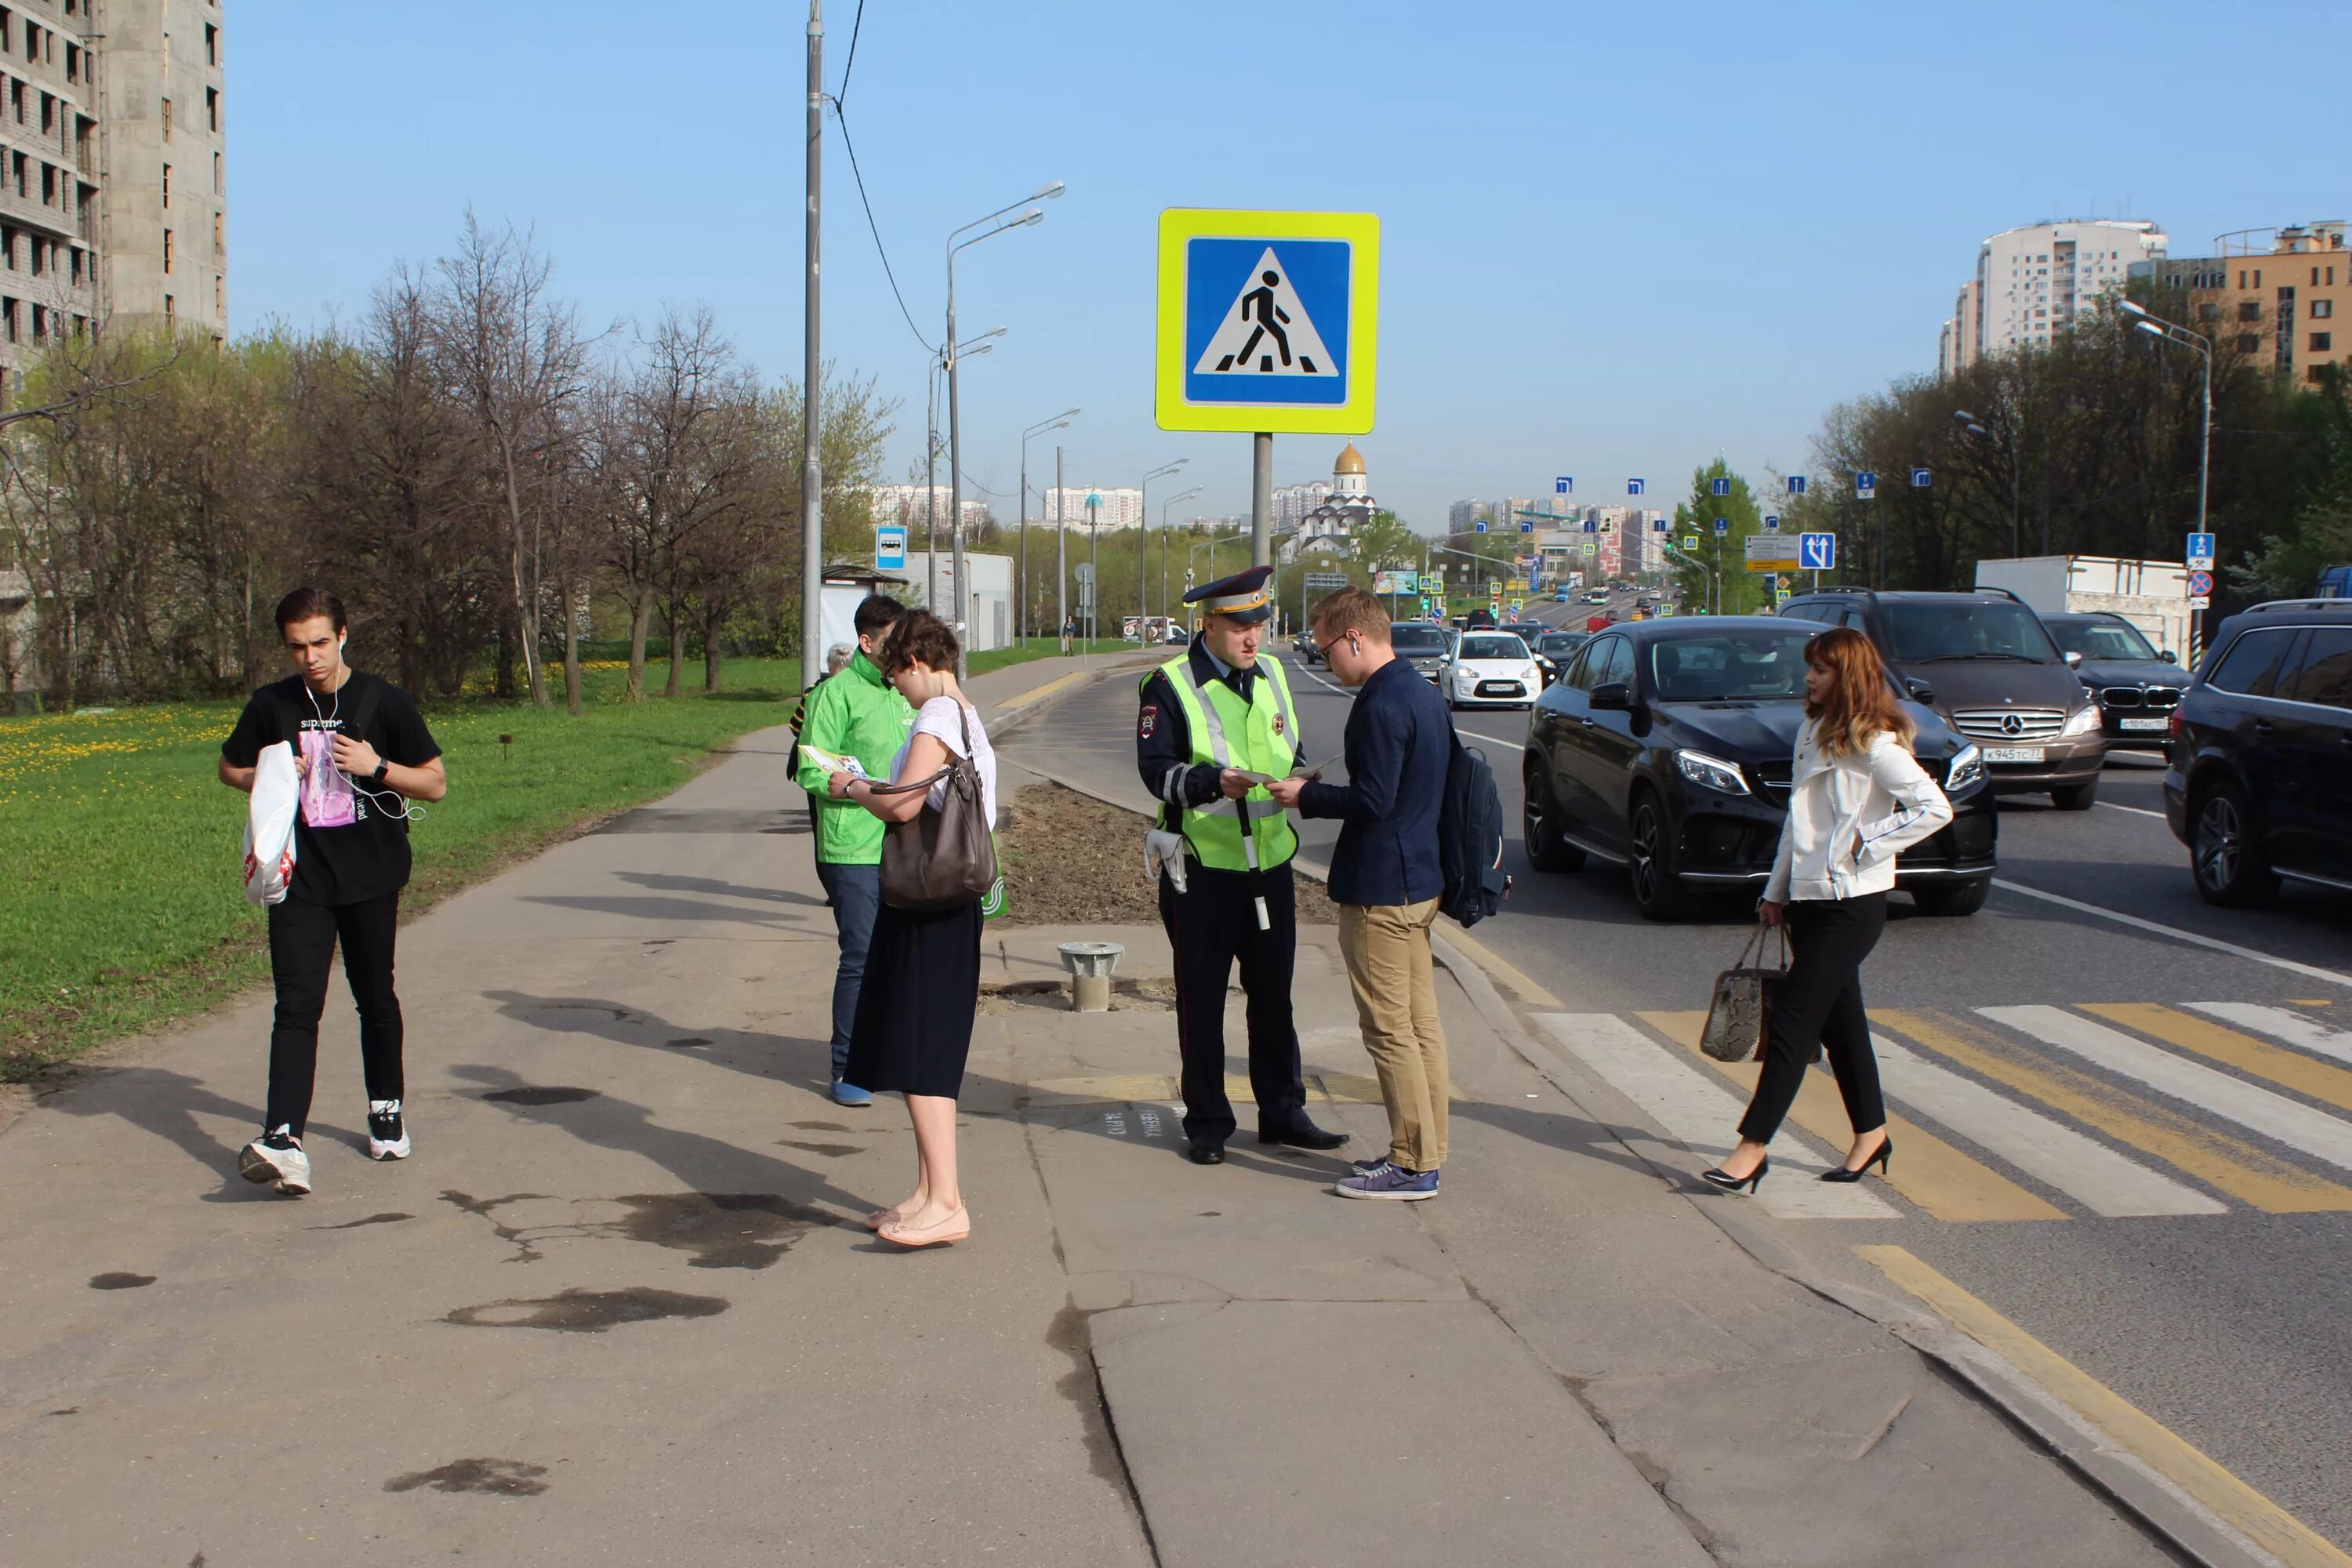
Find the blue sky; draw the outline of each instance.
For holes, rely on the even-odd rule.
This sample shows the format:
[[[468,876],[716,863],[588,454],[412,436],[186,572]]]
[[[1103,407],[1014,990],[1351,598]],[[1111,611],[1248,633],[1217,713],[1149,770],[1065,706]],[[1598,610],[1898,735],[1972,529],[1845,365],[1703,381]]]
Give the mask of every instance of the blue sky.
[[[2352,25],[2321,5],[2240,4],[2225,15],[2245,75],[2213,57],[2217,11],[2163,4],[2007,5],[1413,4],[1197,0],[1180,5],[868,0],[845,107],[877,221],[917,327],[939,341],[946,232],[1058,177],[1069,186],[1044,222],[967,250],[957,268],[961,331],[1010,330],[963,374],[965,472],[1011,516],[1020,429],[1076,404],[1086,411],[1066,440],[1072,483],[1120,484],[1180,456],[1204,493],[1174,516],[1247,511],[1248,437],[1160,433],[1152,422],[1150,365],[1156,214],[1168,205],[1330,208],[1379,213],[1385,244],[1378,427],[1361,440],[1375,493],[1427,530],[1456,496],[1547,493],[1554,473],[1575,474],[1579,500],[1612,500],[1636,473],[1667,494],[1719,451],[1742,470],[1804,468],[1808,438],[1832,404],[1934,367],[1937,331],[1986,233],[2051,216],[2152,216],[2191,255],[2223,230],[2350,215],[2335,140],[2258,106],[2297,58],[2341,58]],[[799,370],[804,5],[723,0],[682,6],[584,0],[406,0],[399,6],[238,0],[227,11],[232,327],[352,316],[395,258],[425,259],[451,239],[465,207],[536,227],[564,289],[599,323],[707,301],[755,363],[777,376]],[[889,478],[920,456],[926,353],[893,300],[829,118],[824,352],[900,402]],[[1277,483],[1327,476],[1340,438],[1278,439]],[[828,0],[827,86],[840,88],[856,0]],[[1032,445],[1032,485],[1049,482],[1052,438]]]

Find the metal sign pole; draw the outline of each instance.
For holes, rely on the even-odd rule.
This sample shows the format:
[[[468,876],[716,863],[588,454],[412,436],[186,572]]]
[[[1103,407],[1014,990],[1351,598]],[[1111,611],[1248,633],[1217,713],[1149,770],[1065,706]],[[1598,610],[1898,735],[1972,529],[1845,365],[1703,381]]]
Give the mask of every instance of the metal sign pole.
[[[1252,565],[1265,565],[1271,563],[1273,436],[1269,431],[1253,435],[1252,518]]]

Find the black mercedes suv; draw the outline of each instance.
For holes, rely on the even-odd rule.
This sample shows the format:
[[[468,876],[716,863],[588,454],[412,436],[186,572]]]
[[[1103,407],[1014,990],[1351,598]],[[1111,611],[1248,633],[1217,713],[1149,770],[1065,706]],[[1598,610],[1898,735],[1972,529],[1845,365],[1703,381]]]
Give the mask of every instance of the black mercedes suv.
[[[2216,905],[2242,906],[2266,902],[2276,894],[2281,878],[2352,891],[2352,601],[2315,599],[2263,603],[2222,623],[2173,718],[2163,789],[2168,824],[2189,848],[2192,875],[2200,896]]]
[[[1760,616],[1681,618],[1614,626],[1582,646],[1535,707],[1524,763],[1524,843],[1538,871],[1577,871],[1589,857],[1624,867],[1636,908],[1652,920],[1676,919],[1704,889],[1761,890],[1773,863],[1787,811],[1795,740],[1803,718],[1804,646],[1822,626]],[[1917,729],[1915,754],[1952,801],[1956,820],[1897,858],[1897,885],[1929,914],[1969,914],[1983,906],[1994,871],[1998,821],[1979,748],[1916,702],[1906,702]]]

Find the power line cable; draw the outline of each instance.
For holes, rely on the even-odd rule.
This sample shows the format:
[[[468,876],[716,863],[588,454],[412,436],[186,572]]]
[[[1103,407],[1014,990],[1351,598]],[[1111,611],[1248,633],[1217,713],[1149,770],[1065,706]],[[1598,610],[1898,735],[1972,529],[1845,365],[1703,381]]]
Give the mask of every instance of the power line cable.
[[[935,355],[940,352],[938,346],[931,344],[916,323],[900,290],[877,222],[845,118],[837,99],[832,101],[837,121],[872,237],[892,292],[910,331],[926,349]]]
[[[851,74],[854,70],[855,58],[859,34],[862,27],[864,0],[859,0],[853,24],[853,29],[840,88],[833,98],[837,115],[845,100]]]

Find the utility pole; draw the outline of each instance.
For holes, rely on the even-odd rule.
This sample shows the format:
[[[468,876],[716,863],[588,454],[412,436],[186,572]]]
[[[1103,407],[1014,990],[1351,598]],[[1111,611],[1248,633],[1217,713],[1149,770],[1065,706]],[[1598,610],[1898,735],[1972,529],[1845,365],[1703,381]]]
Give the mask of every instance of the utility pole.
[[[821,365],[820,261],[823,81],[821,0],[811,0],[806,34],[807,83],[803,421],[801,679],[804,686],[814,682],[824,668],[823,595],[822,470],[820,455]]]
[[[1271,563],[1273,443],[1273,435],[1267,431],[1253,435],[1252,531],[1252,565],[1265,565]]]

